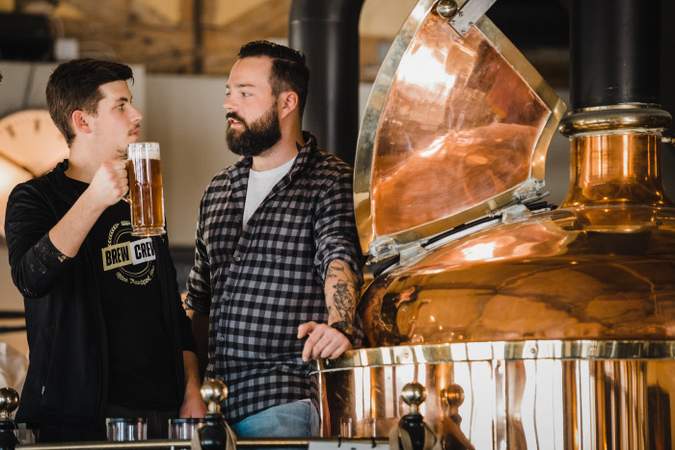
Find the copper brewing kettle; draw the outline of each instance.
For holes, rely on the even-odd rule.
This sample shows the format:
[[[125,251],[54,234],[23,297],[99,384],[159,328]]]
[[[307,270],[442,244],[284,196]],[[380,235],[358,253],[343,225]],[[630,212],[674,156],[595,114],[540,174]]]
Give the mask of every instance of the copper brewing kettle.
[[[659,164],[662,132],[671,117],[655,105],[628,103],[576,110],[566,118],[560,130],[570,137],[572,152],[570,186],[566,201],[556,210],[542,202],[546,149],[566,107],[510,42],[483,14],[486,1],[456,2],[457,8],[447,8],[447,1],[420,0],[396,38],[373,87],[359,137],[355,178],[355,205],[361,243],[375,277],[363,295],[359,307],[369,347],[321,364],[324,430],[326,435],[384,436],[404,412],[399,397],[402,386],[414,380],[427,388],[427,399],[420,409],[437,433],[465,449],[673,448],[670,429],[675,427],[675,210],[662,191]],[[449,400],[448,392],[461,392],[463,401]]]

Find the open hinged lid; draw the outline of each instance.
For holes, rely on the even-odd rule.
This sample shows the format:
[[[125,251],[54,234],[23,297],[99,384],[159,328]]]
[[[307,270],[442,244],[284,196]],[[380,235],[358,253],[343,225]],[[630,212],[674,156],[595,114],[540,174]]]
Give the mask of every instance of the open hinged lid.
[[[507,205],[542,197],[546,151],[565,108],[564,104],[524,57],[484,14],[494,0],[444,1],[420,0],[396,37],[379,72],[371,92],[361,127],[357,147],[354,186],[356,218],[363,251],[376,255],[378,246],[404,245],[436,234],[487,215]]]

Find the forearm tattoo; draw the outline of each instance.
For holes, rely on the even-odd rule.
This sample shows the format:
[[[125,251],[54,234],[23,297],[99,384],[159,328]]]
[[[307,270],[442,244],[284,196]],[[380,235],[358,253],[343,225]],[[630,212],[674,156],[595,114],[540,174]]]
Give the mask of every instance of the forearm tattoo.
[[[329,323],[344,321],[351,323],[353,322],[356,304],[356,277],[346,263],[340,260],[336,260],[331,262],[328,268],[325,281],[325,286],[326,300],[329,316]]]

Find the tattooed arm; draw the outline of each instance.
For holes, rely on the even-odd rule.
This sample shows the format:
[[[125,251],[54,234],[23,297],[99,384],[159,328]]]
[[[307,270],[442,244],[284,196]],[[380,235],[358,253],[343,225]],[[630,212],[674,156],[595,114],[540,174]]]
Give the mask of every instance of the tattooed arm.
[[[353,325],[357,296],[358,279],[346,262],[336,259],[331,262],[326,273],[324,288],[326,304],[328,311],[328,324],[319,324],[315,322],[307,322],[298,327],[298,338],[303,338],[309,334],[302,353],[303,360],[322,358],[328,358],[333,359],[338,357],[347,350],[351,349],[352,345],[348,336],[353,336]]]
[[[328,314],[328,321],[329,325],[337,323],[346,322],[347,325],[352,326],[354,317],[357,297],[357,278],[350,268],[348,264],[340,260],[333,260],[329,265],[326,275],[324,289]]]
[[[334,164],[335,176],[318,195],[318,199],[313,213],[316,250],[314,260],[315,275],[323,280],[324,294],[328,317],[327,323],[320,324],[308,322],[298,327],[298,338],[308,337],[305,343],[302,355],[304,360],[320,358],[336,358],[353,346],[349,338],[354,338],[353,327],[357,298],[361,281],[360,267],[361,261],[355,224],[352,182],[352,172],[346,165]]]

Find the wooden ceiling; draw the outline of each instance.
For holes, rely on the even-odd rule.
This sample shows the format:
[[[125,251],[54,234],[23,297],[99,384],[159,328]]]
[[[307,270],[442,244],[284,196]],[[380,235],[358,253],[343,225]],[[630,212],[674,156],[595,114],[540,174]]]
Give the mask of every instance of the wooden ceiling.
[[[48,13],[52,17],[59,36],[78,39],[81,56],[113,59],[131,63],[144,64],[150,73],[191,73],[215,75],[227,75],[241,44],[252,40],[267,39],[287,43],[288,16],[292,0],[0,0],[0,11],[23,10]],[[360,21],[360,42],[361,80],[372,81],[394,37],[418,0],[364,0]],[[525,44],[524,53],[554,87],[567,85],[567,49],[529,48]],[[508,11],[520,5],[520,14],[531,9],[525,0],[503,0],[503,5]],[[505,25],[515,25],[520,28],[527,28],[512,15],[507,14]]]
[[[43,0],[14,0],[14,4],[26,9],[50,12],[60,36],[79,40],[80,56],[107,58],[144,64],[149,72],[174,73],[201,73],[218,75],[227,74],[240,46],[249,40],[266,39],[287,42],[288,20],[291,0],[202,0],[196,4],[193,0],[60,0],[56,9]],[[361,16],[361,54],[363,79],[372,79],[391,41],[417,0],[365,0]],[[11,0],[0,0],[0,8],[8,9]]]

